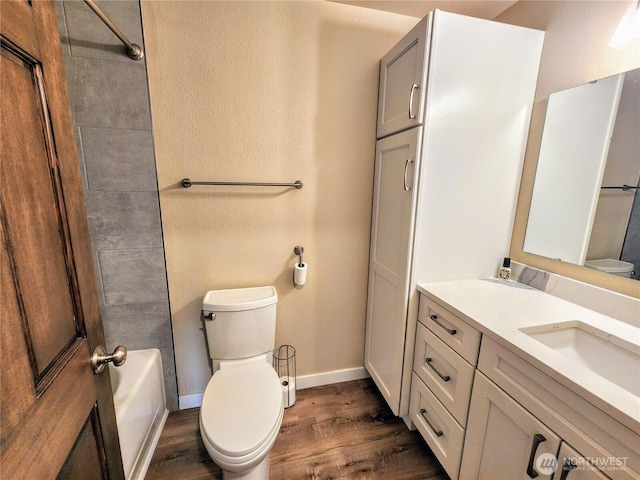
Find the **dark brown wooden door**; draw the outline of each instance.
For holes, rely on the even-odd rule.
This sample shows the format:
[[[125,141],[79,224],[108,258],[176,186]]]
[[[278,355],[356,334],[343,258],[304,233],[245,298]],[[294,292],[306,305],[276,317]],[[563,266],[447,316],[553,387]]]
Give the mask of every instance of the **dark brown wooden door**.
[[[1,349],[0,354],[0,478],[5,479],[119,479],[124,477],[119,447],[110,383],[108,374],[94,375],[89,358],[94,348],[104,342],[85,208],[55,14],[53,4],[39,0],[1,0],[0,6],[1,59],[0,196]]]

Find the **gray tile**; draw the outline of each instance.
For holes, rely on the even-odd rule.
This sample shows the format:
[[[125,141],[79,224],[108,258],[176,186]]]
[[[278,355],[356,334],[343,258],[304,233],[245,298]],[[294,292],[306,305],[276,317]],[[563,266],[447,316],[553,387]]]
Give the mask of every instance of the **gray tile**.
[[[141,130],[151,130],[146,71],[144,64],[138,64],[90,59],[77,57],[75,61],[75,89],[73,102],[75,109],[75,117],[78,127],[96,127]]]
[[[79,164],[81,173],[83,190],[85,193],[89,190],[88,184],[86,168],[86,164],[84,154],[82,143],[82,131],[78,128],[74,128],[76,144],[77,151]]]
[[[102,281],[102,276],[99,259],[98,252],[92,243],[93,256],[94,266],[96,274],[96,282],[98,291],[100,308],[102,312],[105,305],[104,287]]]
[[[129,350],[138,350],[152,348],[160,349],[162,359],[167,406],[170,411],[178,410],[178,402],[177,387],[171,323],[168,302],[152,303],[106,306],[102,309],[103,321],[107,350],[112,351],[117,345],[123,345]]]
[[[135,62],[126,55],[125,47],[115,35],[83,1],[71,0],[73,1],[64,1],[64,8],[68,41],[71,51],[74,56],[103,59],[124,62]],[[95,2],[132,43],[143,45],[140,8],[138,0],[128,1],[101,1]]]
[[[76,124],[75,119],[75,107],[74,103],[75,95],[75,74],[76,76],[75,59],[68,55],[63,55],[63,63],[65,72],[65,76],[67,81],[68,92],[73,121],[74,125]]]
[[[629,220],[620,258],[621,260],[634,263],[634,273],[631,277],[637,280],[640,279],[640,194],[636,191]],[[637,186],[640,187],[640,182]]]
[[[95,192],[89,191],[86,195],[87,212],[88,216],[91,236],[94,247],[98,250],[135,249],[145,248],[163,248],[157,192]]]
[[[166,302],[168,297],[163,249],[159,248],[156,249],[122,250],[111,250],[99,251],[99,260],[106,305],[137,303]]]
[[[57,23],[60,34],[61,47],[63,55],[70,55],[71,52],[68,40],[68,34],[64,9],[62,0],[55,0],[54,4],[56,13]]]
[[[153,303],[141,303],[121,305],[107,305],[102,309],[103,321],[106,343],[112,347],[123,344],[132,350],[166,347],[173,348],[173,342],[168,302],[157,302]]]
[[[89,191],[157,191],[155,159],[152,132],[147,130],[129,130],[94,128],[82,128],[82,138],[88,179]]]
[[[173,348],[170,353],[167,349],[160,348],[163,365],[163,367],[165,386],[165,393],[168,411],[175,411],[179,410],[179,404],[177,386],[177,374],[176,376]]]

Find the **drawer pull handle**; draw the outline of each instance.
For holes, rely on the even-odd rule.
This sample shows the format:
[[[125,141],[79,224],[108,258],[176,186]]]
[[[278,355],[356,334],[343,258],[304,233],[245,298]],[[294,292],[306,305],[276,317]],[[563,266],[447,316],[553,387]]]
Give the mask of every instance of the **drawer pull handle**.
[[[537,477],[539,473],[534,470],[533,466],[537,450],[540,443],[546,441],[546,438],[541,434],[535,434],[533,440],[530,455],[530,457],[526,473],[532,479]]]
[[[565,480],[567,479],[568,475],[573,469],[577,468],[577,466],[572,460],[565,458],[563,462],[562,471],[561,475],[559,480]]]
[[[408,115],[409,113],[409,119],[416,119],[416,115],[414,114],[413,113],[413,108],[414,94],[415,90],[419,88],[419,85],[415,84],[412,84],[410,91],[409,102],[409,110]]]
[[[436,436],[439,437],[443,436],[443,432],[442,430],[438,430],[433,426],[429,420],[426,415],[427,411],[423,407],[421,410],[420,408],[420,413],[423,418],[427,424]]]
[[[432,362],[432,358],[428,357],[424,360],[431,368],[444,382],[448,382],[451,379],[449,375],[444,375],[438,371]]]
[[[438,320],[438,315],[434,314],[430,314],[430,319],[434,321],[434,322],[448,333],[451,335],[455,335],[457,333],[457,329],[449,329]]]

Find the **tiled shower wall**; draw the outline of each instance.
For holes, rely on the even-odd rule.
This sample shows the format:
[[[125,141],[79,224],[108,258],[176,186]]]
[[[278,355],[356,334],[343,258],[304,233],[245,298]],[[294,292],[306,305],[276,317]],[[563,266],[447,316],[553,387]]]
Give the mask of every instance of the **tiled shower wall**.
[[[130,60],[124,52],[124,47],[82,0],[57,0],[56,5],[75,129],[87,203],[87,210],[95,262],[107,348],[109,352],[121,343],[131,350],[159,347],[162,355],[168,408],[177,411],[178,405],[173,344],[152,132],[145,61]],[[139,0],[97,2],[103,10],[133,43],[143,44]]]

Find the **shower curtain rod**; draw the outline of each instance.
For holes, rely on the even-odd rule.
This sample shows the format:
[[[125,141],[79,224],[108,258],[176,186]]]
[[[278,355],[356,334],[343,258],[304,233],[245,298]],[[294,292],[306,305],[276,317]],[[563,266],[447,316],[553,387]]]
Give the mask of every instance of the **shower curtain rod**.
[[[97,5],[93,0],[84,0],[85,2],[92,10],[118,38],[123,43],[126,48],[126,53],[131,59],[138,60],[142,59],[144,56],[144,52],[140,46],[130,42],[127,38],[111,20]]]

